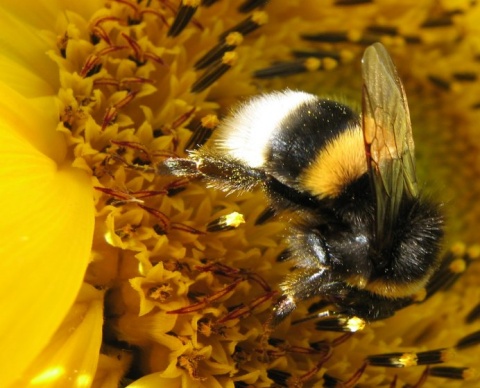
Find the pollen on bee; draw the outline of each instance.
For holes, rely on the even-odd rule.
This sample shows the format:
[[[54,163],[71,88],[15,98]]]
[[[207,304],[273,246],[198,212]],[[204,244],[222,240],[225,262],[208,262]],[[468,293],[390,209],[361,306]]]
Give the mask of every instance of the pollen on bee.
[[[237,212],[232,212],[232,213],[222,216],[211,222],[207,226],[207,231],[210,232],[224,231],[236,229],[237,227],[245,222],[243,215]]]

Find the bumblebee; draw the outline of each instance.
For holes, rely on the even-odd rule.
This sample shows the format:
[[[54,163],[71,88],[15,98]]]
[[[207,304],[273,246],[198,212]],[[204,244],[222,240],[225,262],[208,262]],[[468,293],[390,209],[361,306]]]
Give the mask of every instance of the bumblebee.
[[[408,105],[404,89],[392,60],[383,45],[376,43],[366,48],[362,61],[363,90],[361,116],[342,103],[301,92],[289,90],[261,95],[239,107],[217,129],[212,139],[185,159],[166,159],[160,170],[179,176],[202,177],[212,187],[230,192],[261,186],[276,213],[285,213],[290,225],[287,234],[289,258],[295,262],[295,268],[280,286],[284,294],[274,307],[273,323],[277,324],[295,309],[298,302],[316,296],[331,307],[332,313],[371,321],[387,318],[400,309],[412,303],[412,296],[426,285],[439,266],[440,243],[443,235],[443,219],[439,205],[422,195],[418,187],[415,169],[414,146]]]

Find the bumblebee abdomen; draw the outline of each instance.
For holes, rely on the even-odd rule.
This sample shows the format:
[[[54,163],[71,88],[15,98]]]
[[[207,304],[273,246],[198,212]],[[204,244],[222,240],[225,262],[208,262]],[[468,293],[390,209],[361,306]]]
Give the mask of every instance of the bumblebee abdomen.
[[[219,128],[215,143],[216,148],[249,167],[261,170],[282,184],[301,193],[320,198],[337,196],[343,188],[365,173],[367,169],[363,138],[358,115],[347,106],[332,100],[322,99],[307,93],[288,90],[283,92],[264,95],[241,107],[223,127]]]

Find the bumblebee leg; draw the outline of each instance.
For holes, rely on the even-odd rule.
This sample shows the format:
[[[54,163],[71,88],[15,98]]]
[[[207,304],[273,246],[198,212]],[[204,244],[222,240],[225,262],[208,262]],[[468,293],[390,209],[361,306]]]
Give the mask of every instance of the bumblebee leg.
[[[281,287],[285,295],[279,300],[274,308],[272,321],[272,325],[276,325],[289,315],[296,307],[297,302],[316,296],[329,295],[330,290],[338,288],[339,282],[331,278],[331,273],[327,267],[319,267],[315,268],[299,268],[288,276]]]
[[[365,319],[356,316],[353,311],[343,310],[338,311],[338,305],[334,302],[328,303],[328,295],[340,295],[345,286],[339,281],[333,279],[328,268],[320,268],[315,271],[307,268],[302,268],[296,273],[291,275],[282,286],[284,291],[284,295],[277,303],[274,308],[270,322],[271,327],[277,325],[295,309],[297,302],[307,299],[314,296],[325,296],[325,302],[334,306],[334,310],[325,310],[302,319],[297,320],[291,323],[296,324],[313,319],[317,321],[315,324],[317,330],[340,332],[355,332],[363,329],[366,323]]]
[[[200,171],[197,169],[197,165],[195,161],[190,159],[170,158],[156,165],[156,173],[159,175],[172,175],[182,177],[186,177],[193,178],[197,177],[201,175]]]
[[[157,166],[157,173],[161,175],[172,175],[191,178],[200,177],[204,177],[211,186],[224,191],[251,190],[257,185],[265,182],[266,176],[264,172],[247,166],[239,161],[230,157],[212,150],[205,149],[201,149],[191,153],[191,157],[187,159],[172,158],[166,160]]]
[[[275,305],[272,313],[272,317],[269,323],[273,326],[276,326],[288,316],[296,307],[296,303],[294,298],[287,295],[283,295],[280,299]]]

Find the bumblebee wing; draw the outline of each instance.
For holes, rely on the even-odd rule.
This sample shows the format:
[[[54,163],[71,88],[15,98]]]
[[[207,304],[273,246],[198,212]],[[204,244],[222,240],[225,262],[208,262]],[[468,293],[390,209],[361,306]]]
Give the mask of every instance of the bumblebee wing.
[[[375,239],[380,248],[391,241],[393,224],[398,214],[401,201],[405,194],[413,198],[418,196],[418,191],[415,172],[414,145],[408,105],[404,89],[392,60],[383,45],[376,43],[366,49],[362,61],[363,90],[362,101],[362,111],[363,129],[368,167],[373,189],[376,196],[376,229]]]

